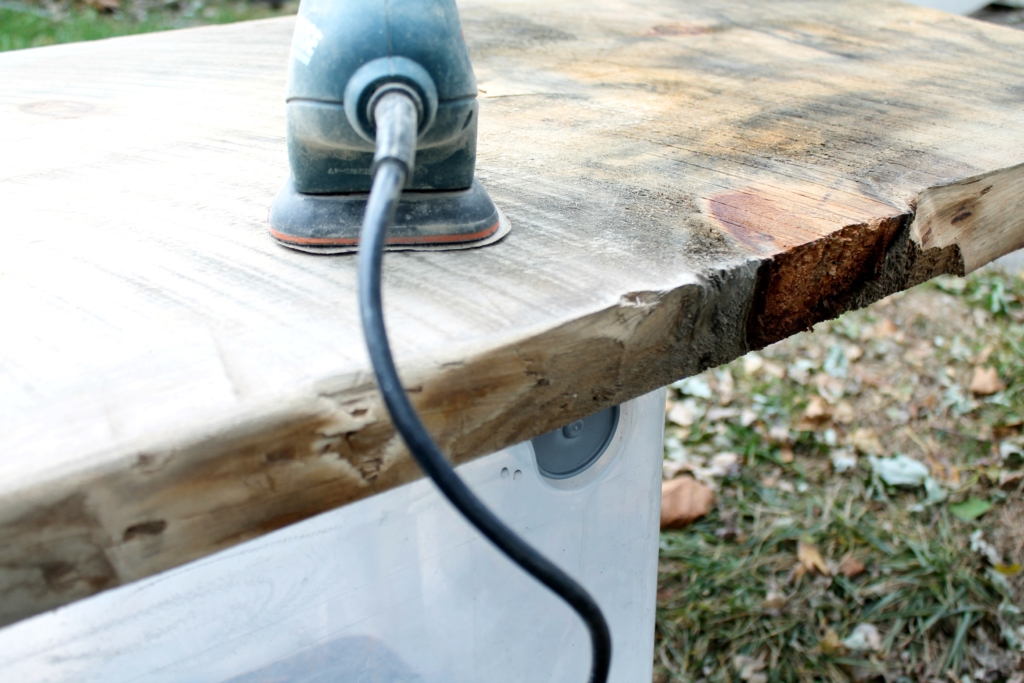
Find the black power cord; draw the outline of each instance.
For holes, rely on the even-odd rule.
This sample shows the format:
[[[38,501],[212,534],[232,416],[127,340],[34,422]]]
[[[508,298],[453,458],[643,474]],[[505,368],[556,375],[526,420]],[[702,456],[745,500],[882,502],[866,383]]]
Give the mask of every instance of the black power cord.
[[[589,629],[592,647],[591,683],[606,683],[611,660],[611,640],[608,626],[598,605],[582,586],[528,544],[488,509],[455,472],[427,432],[404,391],[394,362],[384,324],[381,291],[381,267],[387,232],[394,219],[394,214],[414,159],[416,122],[414,104],[405,93],[393,92],[379,98],[375,110],[377,142],[372,188],[365,211],[358,251],[358,283],[360,310],[366,344],[381,393],[395,426],[418,464],[456,509],[510,559],[560,597],[576,611]]]

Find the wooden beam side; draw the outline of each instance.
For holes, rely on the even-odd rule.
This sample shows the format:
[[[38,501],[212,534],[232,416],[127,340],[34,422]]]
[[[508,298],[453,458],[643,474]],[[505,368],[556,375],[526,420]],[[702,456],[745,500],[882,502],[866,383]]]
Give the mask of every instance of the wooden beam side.
[[[726,267],[663,292],[637,292],[624,295],[617,304],[513,343],[459,351],[446,361],[404,368],[406,385],[430,429],[455,462],[462,463],[644,393],[671,379],[689,376],[943,273],[962,275],[1024,243],[1024,167],[1018,166],[922,192],[915,213],[897,213],[865,223],[850,224],[817,239]],[[5,504],[0,522],[0,626],[160,572],[297,521],[416,479],[422,475],[395,434],[374,386],[363,377],[339,377],[271,410],[173,442],[154,443],[90,461],[107,463],[103,469],[68,475],[21,492]]]
[[[275,408],[171,442],[153,443],[87,460],[108,463],[101,469],[74,473],[18,491],[0,511],[0,627],[104,590],[161,572],[295,522],[419,478],[421,473],[395,434],[374,386],[361,377],[339,377]],[[446,361],[402,368],[407,389],[441,447],[457,464],[534,436],[663,385],[665,376],[682,377],[725,362],[746,352],[744,323],[754,286],[757,262],[741,262],[699,280],[691,277],[670,291],[629,293],[614,305],[522,340],[488,350],[466,349]]]

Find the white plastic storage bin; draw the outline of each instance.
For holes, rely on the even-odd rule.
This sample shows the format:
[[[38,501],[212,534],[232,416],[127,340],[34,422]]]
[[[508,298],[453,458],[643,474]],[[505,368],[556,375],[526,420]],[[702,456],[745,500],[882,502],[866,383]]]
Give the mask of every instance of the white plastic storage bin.
[[[577,616],[551,593],[512,564],[464,521],[425,479],[327,513],[164,574],[108,592],[0,630],[0,679],[7,681],[257,683],[418,683],[585,682],[590,665],[589,635]],[[651,679],[657,563],[664,394],[663,389],[622,405],[602,454],[590,464],[561,461],[558,446],[523,443],[458,467],[459,474],[505,521],[591,591],[609,620],[613,639],[612,682],[633,683]],[[563,433],[571,441],[584,425],[576,423]]]

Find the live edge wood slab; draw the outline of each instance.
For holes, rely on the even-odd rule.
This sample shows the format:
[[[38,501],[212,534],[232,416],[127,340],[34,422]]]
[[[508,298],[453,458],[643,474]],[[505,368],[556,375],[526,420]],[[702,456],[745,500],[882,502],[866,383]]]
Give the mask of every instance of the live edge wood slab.
[[[893,2],[519,0],[463,3],[463,23],[480,85],[479,175],[514,226],[497,246],[461,252],[391,254],[385,258],[385,306],[401,372],[431,431],[457,463],[485,454],[755,349],[942,273],[965,274],[1024,242],[1024,33]],[[354,258],[311,256],[277,247],[267,235],[267,208],[286,175],[282,92],[293,20],[282,19],[0,54],[0,588],[0,623],[7,623],[158,572],[421,476],[392,430],[369,371],[356,312]]]

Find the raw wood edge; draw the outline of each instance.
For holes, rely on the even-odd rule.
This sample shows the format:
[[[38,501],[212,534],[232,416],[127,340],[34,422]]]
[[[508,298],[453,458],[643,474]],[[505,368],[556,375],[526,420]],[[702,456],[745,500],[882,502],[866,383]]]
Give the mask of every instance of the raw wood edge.
[[[616,304],[514,343],[405,370],[406,385],[432,433],[456,463],[465,462],[714,366],[944,273],[962,275],[1024,244],[1024,167],[1017,166],[921,193],[917,213],[898,214],[855,225],[765,259],[740,262],[664,292],[637,292],[624,295]],[[421,477],[392,428],[372,382],[340,377],[277,408],[220,429],[170,443],[130,449],[103,459],[104,469],[64,476],[8,498],[0,512],[0,626],[182,564],[309,517]]]
[[[911,228],[912,239],[924,250],[956,246],[961,254],[964,273],[970,273],[1001,256],[1024,247],[1024,164],[973,177],[949,185],[927,189],[918,197],[916,215]]]
[[[186,441],[133,449],[108,457],[104,468],[46,482],[6,500],[0,514],[0,626],[163,571],[287,525],[418,478],[421,474],[394,433],[374,385],[337,379],[341,389],[321,388],[276,410]],[[631,292],[611,306],[516,343],[464,354],[447,362],[403,369],[407,389],[441,447],[459,464],[663,386],[667,379],[690,375],[746,353],[744,325],[755,280],[756,262],[741,262],[699,280],[692,279],[666,292]]]

